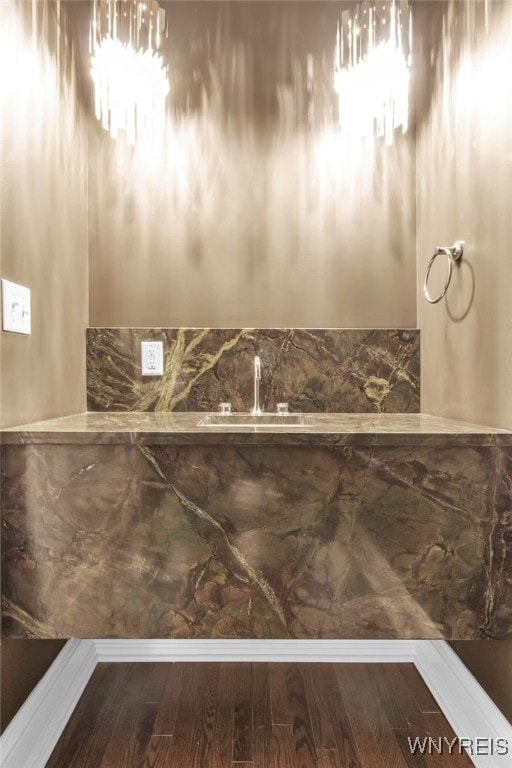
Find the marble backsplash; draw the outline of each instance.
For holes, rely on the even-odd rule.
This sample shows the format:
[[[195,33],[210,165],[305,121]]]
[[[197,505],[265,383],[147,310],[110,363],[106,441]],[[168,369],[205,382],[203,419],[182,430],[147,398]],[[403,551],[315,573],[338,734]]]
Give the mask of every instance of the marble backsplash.
[[[312,412],[381,412],[414,413],[420,410],[420,336],[416,329],[256,329],[161,328],[90,328],[87,332],[87,392],[88,411],[215,411],[221,401],[230,401],[236,411],[248,411],[252,404],[252,358],[258,353],[262,360],[261,400],[265,410],[275,410],[276,402],[287,401],[293,411]],[[164,375],[160,377],[142,377],[140,362],[140,341],[161,340],[164,344]]]

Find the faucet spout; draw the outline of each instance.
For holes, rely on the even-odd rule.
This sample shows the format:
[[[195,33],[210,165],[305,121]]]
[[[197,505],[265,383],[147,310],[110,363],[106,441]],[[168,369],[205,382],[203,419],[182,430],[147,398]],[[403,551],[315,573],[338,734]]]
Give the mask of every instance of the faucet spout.
[[[253,378],[254,396],[254,402],[253,407],[250,413],[254,416],[261,416],[263,412],[260,406],[260,396],[259,389],[261,378],[261,362],[260,358],[257,354],[254,358],[254,374]]]

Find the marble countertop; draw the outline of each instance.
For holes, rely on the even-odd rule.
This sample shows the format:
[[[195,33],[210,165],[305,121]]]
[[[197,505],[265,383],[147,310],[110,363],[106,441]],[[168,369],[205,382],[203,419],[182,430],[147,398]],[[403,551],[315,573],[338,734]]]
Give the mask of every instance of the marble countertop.
[[[2,444],[150,444],[318,444],[344,445],[349,444],[366,445],[443,444],[484,445],[489,444],[512,445],[512,432],[491,427],[421,414],[328,413],[324,414],[308,414],[308,423],[300,426],[233,426],[229,427],[198,426],[198,422],[207,413],[179,412],[88,412],[4,429],[1,433]]]

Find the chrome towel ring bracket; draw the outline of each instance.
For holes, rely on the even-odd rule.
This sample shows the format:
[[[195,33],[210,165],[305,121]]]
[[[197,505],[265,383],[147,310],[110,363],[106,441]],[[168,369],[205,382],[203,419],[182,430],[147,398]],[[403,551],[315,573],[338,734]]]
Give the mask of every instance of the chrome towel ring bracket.
[[[463,241],[456,241],[452,247],[437,247],[427,266],[423,289],[425,297],[429,303],[434,304],[439,302],[445,295],[449,287],[452,275],[453,263],[461,260],[463,253]],[[448,259],[448,275],[443,289],[438,297],[434,298],[430,295],[428,288],[428,281],[431,268],[438,255],[446,255]]]

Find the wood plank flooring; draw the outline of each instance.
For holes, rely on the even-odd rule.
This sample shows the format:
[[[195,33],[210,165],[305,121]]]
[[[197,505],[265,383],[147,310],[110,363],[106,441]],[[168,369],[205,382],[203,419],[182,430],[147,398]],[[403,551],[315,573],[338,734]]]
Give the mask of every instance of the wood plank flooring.
[[[464,768],[473,765],[465,754],[411,754],[407,738],[426,737],[454,739],[455,735],[412,664],[206,663],[99,663],[51,757],[46,768],[445,768]]]

